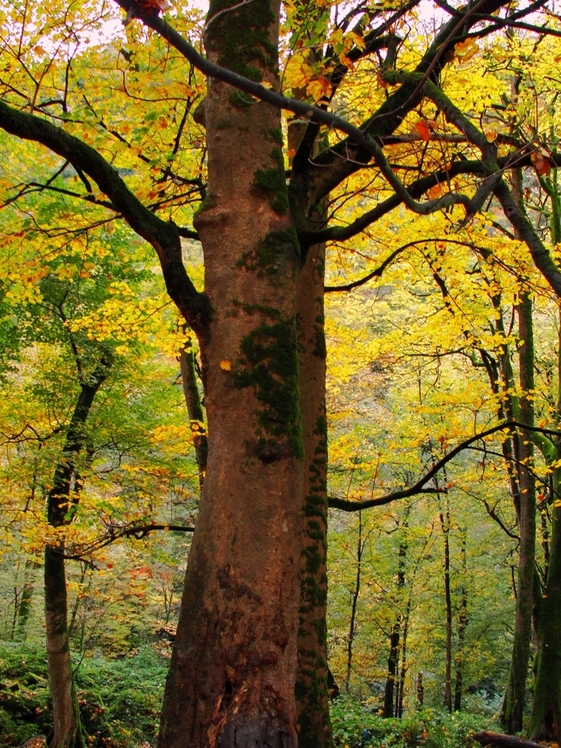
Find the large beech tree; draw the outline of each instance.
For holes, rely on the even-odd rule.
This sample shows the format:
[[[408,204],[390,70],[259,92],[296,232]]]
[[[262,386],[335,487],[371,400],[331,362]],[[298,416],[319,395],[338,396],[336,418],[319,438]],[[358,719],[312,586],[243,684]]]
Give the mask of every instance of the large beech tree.
[[[103,18],[107,8],[90,6],[15,9],[7,24],[12,40],[4,40],[2,53],[7,61],[1,87],[0,128],[55,153],[51,174],[27,183],[3,184],[5,203],[25,204],[26,191],[58,189],[72,201],[88,203],[99,224],[121,218],[156,250],[170,297],[199,341],[208,428],[208,454],[201,507],[188,565],[181,615],[163,706],[160,747],[325,746],[331,743],[326,697],[325,576],[326,488],[325,349],[323,328],[324,242],[352,240],[389,212],[407,209],[424,215],[447,208],[456,220],[469,220],[495,195],[552,287],[561,290],[561,273],[512,196],[504,170],[531,164],[538,142],[520,142],[514,152],[479,129],[457,95],[443,84],[445,68],[483,37],[520,24],[531,33],[545,33],[534,21],[547,0],[538,0],[517,10],[502,0],[481,0],[457,7],[441,2],[441,26],[422,47],[405,44],[402,36],[418,18],[420,0],[382,4],[356,3],[322,11],[305,3],[289,3],[284,12],[296,63],[287,69],[286,81],[296,98],[281,95],[278,0],[212,1],[205,26],[205,59],[147,3],[117,0],[130,16],[126,46],[105,56],[97,71],[93,54],[84,51],[88,72],[78,70],[79,54],[70,50],[92,17]],[[196,119],[206,127],[207,182],[180,162],[187,123],[197,103]],[[135,138],[126,139],[135,116],[144,121],[149,101],[166,109],[158,121],[162,130],[175,123],[174,138],[162,143],[163,158],[142,147],[150,130],[140,121]],[[205,268],[204,289],[199,291],[182,261],[182,237],[201,241]],[[185,60],[208,76],[208,89],[202,103],[189,73],[176,60]],[[288,173],[283,150],[282,109],[291,113],[291,164]],[[354,69],[368,96],[357,98],[353,112],[347,81]],[[196,190],[205,195],[190,227],[179,207],[196,202]],[[69,189],[61,176],[71,164],[79,186]],[[41,215],[11,238],[41,229]],[[142,96],[132,89],[142,75],[149,79]],[[133,168],[121,159],[131,151],[138,159]],[[301,57],[302,38],[315,52]],[[102,86],[113,70],[119,83]],[[124,123],[119,101],[127,101]],[[142,34],[142,23],[157,35]],[[405,132],[416,121],[416,135]],[[135,172],[146,166],[144,181]]]

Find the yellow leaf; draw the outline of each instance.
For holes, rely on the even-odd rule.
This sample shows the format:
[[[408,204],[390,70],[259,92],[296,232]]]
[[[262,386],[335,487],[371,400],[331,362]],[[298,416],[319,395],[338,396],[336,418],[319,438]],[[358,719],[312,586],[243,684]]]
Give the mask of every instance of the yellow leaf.
[[[227,371],[231,371],[232,367],[231,361],[227,360],[221,360],[219,365],[222,370]]]
[[[330,82],[323,75],[314,80],[310,81],[307,87],[307,93],[316,101],[329,96],[331,93],[332,87]]]

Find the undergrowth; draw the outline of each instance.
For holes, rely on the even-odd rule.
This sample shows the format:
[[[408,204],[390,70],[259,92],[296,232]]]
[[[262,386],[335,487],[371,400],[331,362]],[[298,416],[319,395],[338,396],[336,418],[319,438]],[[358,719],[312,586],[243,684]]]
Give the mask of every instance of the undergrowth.
[[[76,685],[81,717],[91,748],[138,748],[144,744],[155,745],[164,683],[169,661],[160,656],[149,646],[132,656],[111,660],[101,657],[88,658],[76,663]],[[0,746],[19,746],[29,737],[39,735],[47,736],[51,728],[49,709],[49,695],[44,648],[0,643]]]
[[[336,748],[364,748],[368,746],[375,748],[474,748],[476,744],[472,737],[476,733],[488,727],[491,719],[460,711],[452,714],[428,708],[408,714],[401,719],[381,717],[366,705],[352,698],[341,697],[332,704],[331,713],[334,741]]]
[[[77,692],[82,720],[91,748],[138,748],[155,745],[165,678],[169,661],[149,646],[130,656],[117,659],[94,657],[75,662]],[[330,708],[335,748],[474,748],[473,734],[489,726],[490,718],[464,713],[447,714],[433,709],[424,709],[399,719],[383,719],[366,704],[345,696],[335,701]],[[21,745],[29,737],[39,735],[47,736],[51,728],[45,652],[42,647],[0,642],[0,746],[13,747]]]

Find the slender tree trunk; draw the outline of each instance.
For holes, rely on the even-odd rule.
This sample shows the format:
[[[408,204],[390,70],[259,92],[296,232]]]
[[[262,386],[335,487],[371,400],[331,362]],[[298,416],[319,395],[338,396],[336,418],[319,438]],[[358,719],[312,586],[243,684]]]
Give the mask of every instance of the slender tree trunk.
[[[410,596],[405,613],[403,623],[401,654],[401,663],[396,704],[396,716],[400,718],[403,716],[403,707],[405,687],[405,680],[408,667],[407,654],[407,648],[411,606],[412,601]]]
[[[407,654],[407,647],[414,588],[414,581],[419,567],[424,557],[430,542],[430,536],[426,538],[424,548],[410,573],[410,577],[409,590],[403,620],[401,654],[401,662],[398,685],[396,700],[396,716],[400,718],[403,716],[403,707],[405,688],[405,679],[408,667]]]
[[[92,577],[92,570],[90,566],[84,562],[80,562],[81,569],[80,574],[80,578],[78,584],[78,589],[80,590],[80,594],[76,595],[73,607],[70,616],[68,627],[68,635],[71,640],[75,633],[76,622],[80,605],[80,599],[91,585]],[[86,590],[84,590],[84,584],[88,571],[91,572]],[[80,638],[81,644],[83,643],[83,632]],[[79,652],[83,651],[82,646],[79,647]]]
[[[417,702],[418,707],[423,707],[424,703],[424,694],[423,677],[423,673],[419,672],[417,676],[416,692],[416,696]]]
[[[195,455],[199,473],[199,484],[202,491],[204,483],[208,451],[208,441],[204,426],[204,413],[198,386],[195,356],[192,346],[189,344],[180,352],[179,359],[182,378],[182,385],[192,432]]]
[[[452,712],[452,612],[451,583],[450,576],[451,572],[450,561],[450,511],[448,494],[446,491],[445,496],[445,510],[440,509],[439,516],[443,536],[444,554],[443,558],[444,566],[445,619],[445,682],[444,705],[448,712]]]
[[[296,748],[298,742],[295,691],[299,615],[304,452],[299,397],[299,371],[296,316],[299,251],[289,212],[282,155],[280,113],[267,105],[247,98],[219,81],[209,81],[205,107],[208,154],[208,197],[195,221],[205,255],[205,290],[214,311],[207,330],[201,331],[200,342],[208,428],[208,461],[200,511],[189,557],[177,633],[165,692],[159,740],[160,748]],[[255,0],[250,4],[211,2],[205,40],[209,59],[277,86],[278,6],[265,0]]]
[[[67,617],[68,607],[64,552],[64,544],[46,546],[44,556],[44,572],[45,582],[44,591],[46,624],[47,664],[52,703],[53,723],[53,732],[48,748],[81,748],[85,745],[80,722],[78,707],[74,692]],[[53,486],[47,497],[47,516],[49,524],[54,527],[61,527],[70,524],[75,513],[81,482],[77,474],[76,460],[85,443],[84,428],[96,395],[106,377],[112,359],[105,355],[87,382],[83,383],[67,433],[60,461],[55,468]]]
[[[545,590],[537,611],[536,626],[538,649],[535,665],[535,679],[530,728],[531,740],[558,743],[561,737],[561,507],[560,503],[561,491],[561,469],[555,466],[552,470],[552,489],[551,526],[549,551],[546,555],[547,571]],[[561,413],[561,325],[558,334],[558,383],[557,414],[558,420]],[[544,455],[550,464],[558,460],[561,454],[561,445],[558,439],[555,443],[549,443],[549,451]],[[557,204],[554,214],[558,217],[561,213]],[[554,238],[558,238],[557,229],[553,234]]]
[[[396,691],[396,684],[398,677],[400,642],[401,630],[404,616],[399,611],[394,622],[390,636],[390,647],[388,661],[388,672],[385,686],[383,716],[387,718],[398,716],[398,702],[399,686]],[[397,588],[400,606],[402,603],[401,597],[405,584],[405,568],[408,545],[407,534],[410,506],[406,507],[402,523],[402,535],[399,545],[398,560]]]
[[[332,742],[328,703],[326,606],[327,602],[327,425],[325,407],[325,389],[326,367],[323,296],[324,284],[325,245],[317,245],[309,248],[298,284],[299,358],[301,380],[306,383],[301,392],[301,402],[305,455],[304,498],[302,510],[303,525],[300,580],[301,590],[298,636],[298,673],[296,683],[296,702],[299,739],[299,748],[329,748]]]
[[[393,625],[390,635],[390,646],[388,660],[388,673],[386,679],[384,698],[383,716],[387,718],[395,716],[396,710],[394,706],[394,689],[397,677],[399,661],[399,651],[401,624],[401,617],[398,616]]]
[[[356,622],[358,601],[360,595],[362,568],[363,540],[362,525],[362,511],[358,511],[358,529],[355,586],[352,591],[351,602],[351,612],[347,644],[347,652],[346,673],[344,682],[344,686],[347,693],[350,691],[350,684],[352,667],[353,649],[354,639],[356,631]]]
[[[538,641],[539,647],[535,669],[535,680],[530,731],[531,739],[537,742],[544,741],[557,743],[561,734],[561,506],[557,505],[558,499],[557,493],[552,510],[551,551],[549,571],[544,596],[540,604],[538,620]],[[560,471],[556,469],[556,486],[559,487]]]
[[[454,697],[454,711],[460,711],[462,703],[464,664],[464,649],[467,625],[468,625],[468,608],[467,571],[467,560],[466,537],[467,530],[465,528],[460,532],[461,554],[461,571],[463,576],[460,597],[460,607],[458,621],[457,639],[458,639],[457,651],[454,658],[455,672]]]
[[[504,702],[502,719],[505,730],[511,734],[523,730],[523,717],[532,631],[532,621],[536,526],[535,511],[535,483],[532,471],[533,453],[532,436],[531,432],[521,432],[519,451],[519,523],[520,541],[518,575],[518,587],[513,648],[510,675]],[[532,299],[526,292],[521,298],[518,308],[520,347],[519,351],[521,396],[520,401],[520,421],[531,426],[534,422],[532,394],[534,387],[533,368],[534,364],[532,314]]]
[[[25,562],[24,582],[23,587],[15,613],[16,614],[15,627],[15,638],[19,641],[24,641],[26,637],[35,585],[35,572],[40,566],[39,562],[29,559]]]

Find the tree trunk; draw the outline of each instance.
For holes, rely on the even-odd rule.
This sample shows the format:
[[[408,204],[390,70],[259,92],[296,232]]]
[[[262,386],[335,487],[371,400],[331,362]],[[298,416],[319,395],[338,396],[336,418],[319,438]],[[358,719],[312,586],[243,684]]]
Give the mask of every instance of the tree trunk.
[[[401,654],[401,663],[400,670],[396,703],[396,716],[400,719],[403,715],[403,708],[405,685],[405,680],[408,667],[407,654],[407,645],[409,626],[412,599],[410,596],[405,613],[403,623]]]
[[[417,678],[416,691],[416,698],[418,707],[423,707],[424,703],[424,695],[423,676],[423,672],[418,672]]]
[[[61,547],[46,546],[44,555],[45,595],[45,609],[48,675],[51,695],[53,722],[53,734],[48,748],[77,748],[85,745],[82,739],[78,707],[74,692],[72,667],[67,626],[67,590],[65,572],[65,562]]]
[[[504,702],[502,719],[504,728],[511,734],[523,730],[523,716],[531,641],[535,552],[535,510],[535,483],[531,466],[533,459],[532,433],[522,431],[519,446],[519,521],[520,541],[518,575],[518,587],[513,648],[510,675]],[[528,294],[523,294],[518,309],[520,345],[519,349],[521,397],[520,402],[520,421],[531,426],[534,422],[532,399],[526,395],[532,392],[534,387],[533,367],[534,363],[532,317],[532,300]]]
[[[350,690],[350,684],[352,668],[353,649],[354,639],[356,631],[356,622],[358,602],[360,594],[362,570],[363,536],[362,529],[362,511],[358,510],[358,533],[357,546],[356,569],[355,584],[351,594],[351,612],[347,644],[347,655],[346,672],[344,684],[347,694]]]
[[[301,594],[298,636],[298,671],[295,690],[299,741],[299,748],[329,748],[332,744],[328,702],[326,609],[327,603],[327,426],[325,406],[326,365],[323,304],[324,284],[325,245],[315,245],[309,249],[298,285],[299,359],[301,381],[306,383],[301,390],[301,402],[305,455],[305,471],[304,498],[302,510],[303,529],[301,559]]]
[[[448,712],[452,712],[452,608],[450,574],[451,574],[450,561],[450,511],[448,494],[445,491],[445,500],[446,504],[444,513],[441,508],[439,514],[441,527],[443,535],[444,553],[444,581],[445,603],[445,640],[446,644],[445,655],[445,682],[444,705]]]
[[[27,632],[27,628],[29,621],[34,591],[35,583],[33,578],[35,570],[39,568],[40,564],[36,561],[28,559],[25,565],[25,570],[24,583],[17,611],[16,629],[15,634],[18,641],[25,641]]]
[[[399,611],[394,622],[390,636],[390,648],[388,660],[388,674],[386,680],[384,699],[383,716],[388,718],[398,715],[399,694],[400,690],[398,682],[397,692],[394,696],[399,664],[399,656],[401,629],[403,622],[403,615]],[[399,543],[398,558],[397,591],[400,597],[400,605],[403,590],[405,586],[405,569],[408,546],[407,532],[409,525],[410,504],[405,509],[402,525],[403,535]]]
[[[532,740],[558,743],[561,736],[561,507],[559,501],[561,486],[561,469],[553,466],[551,478],[552,495],[550,544],[548,554],[546,554],[547,568],[545,591],[537,609],[536,626],[538,649],[535,665],[535,679],[530,728]],[[543,450],[548,464],[555,463],[561,455],[561,446],[558,441],[554,443],[547,441],[548,450]],[[557,418],[561,412],[561,327],[558,334],[558,381]],[[554,239],[558,237],[557,232],[553,232]]]
[[[552,513],[551,550],[549,570],[544,597],[540,604],[538,624],[539,649],[535,669],[535,680],[530,732],[532,740],[539,742],[544,741],[557,743],[561,734],[561,507],[553,505]],[[554,482],[559,486],[559,474]]]
[[[65,570],[64,547],[62,543],[56,546],[47,544],[44,556],[46,636],[47,648],[47,664],[52,703],[53,723],[53,732],[48,748],[81,748],[85,745],[82,733],[77,702],[74,691],[68,632],[67,607],[67,591]],[[81,483],[77,473],[76,460],[85,443],[84,428],[96,395],[105,379],[112,360],[110,354],[105,354],[95,370],[81,388],[66,436],[61,458],[55,469],[52,487],[47,496],[47,520],[52,527],[60,527],[70,524],[75,514]]]
[[[454,711],[460,711],[462,702],[463,688],[464,662],[464,649],[467,625],[468,625],[468,608],[467,571],[467,560],[466,537],[467,531],[464,527],[460,534],[461,552],[461,569],[463,578],[460,596],[460,607],[458,619],[458,628],[457,632],[458,642],[457,651],[454,658],[455,672],[454,697]]]
[[[398,668],[399,660],[399,650],[401,623],[401,617],[398,616],[393,625],[390,636],[390,648],[388,660],[388,673],[386,679],[384,698],[383,717],[390,718],[394,716],[394,691]]]
[[[208,197],[195,221],[202,242],[205,261],[205,291],[214,310],[207,329],[201,332],[200,340],[208,429],[208,460],[200,510],[189,558],[177,634],[165,691],[159,741],[160,748],[226,748],[243,747],[296,748],[298,742],[295,696],[299,604],[304,453],[299,400],[296,291],[300,257],[288,209],[281,141],[280,112],[246,97],[222,83],[210,80],[205,105],[208,153]],[[255,0],[250,4],[228,3],[211,2],[205,42],[209,58],[229,68],[276,85],[278,8],[265,0]]]
[[[205,479],[208,448],[208,442],[204,426],[204,413],[198,387],[195,356],[192,346],[188,344],[180,353],[179,358],[183,390],[189,418],[199,475],[199,485],[202,491]]]

